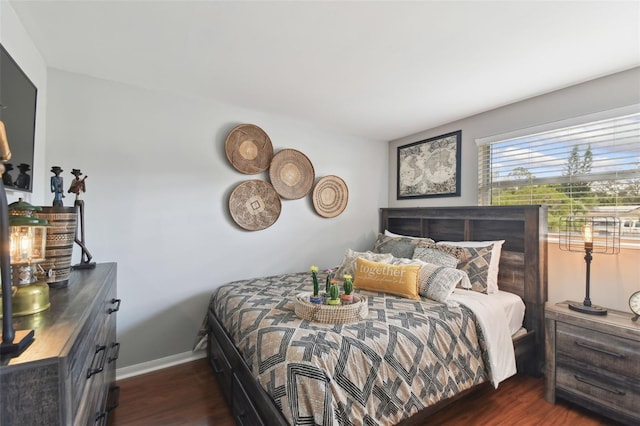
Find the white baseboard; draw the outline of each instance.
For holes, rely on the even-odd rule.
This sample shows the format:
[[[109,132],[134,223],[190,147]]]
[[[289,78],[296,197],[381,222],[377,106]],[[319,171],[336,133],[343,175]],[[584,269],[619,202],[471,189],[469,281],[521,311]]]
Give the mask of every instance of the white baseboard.
[[[138,364],[116,369],[116,380],[121,380],[173,366],[200,359],[206,356],[206,350],[200,350],[198,351],[190,351]]]

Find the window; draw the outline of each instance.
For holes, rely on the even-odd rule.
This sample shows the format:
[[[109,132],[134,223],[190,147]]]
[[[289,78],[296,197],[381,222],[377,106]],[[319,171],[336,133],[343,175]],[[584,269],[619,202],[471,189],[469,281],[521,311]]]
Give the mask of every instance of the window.
[[[640,219],[640,105],[629,107],[493,137],[477,140],[479,160],[479,205],[545,204],[549,205],[549,231],[556,232],[560,216],[579,214],[603,215],[619,217],[622,224],[622,236],[640,237],[638,226]]]

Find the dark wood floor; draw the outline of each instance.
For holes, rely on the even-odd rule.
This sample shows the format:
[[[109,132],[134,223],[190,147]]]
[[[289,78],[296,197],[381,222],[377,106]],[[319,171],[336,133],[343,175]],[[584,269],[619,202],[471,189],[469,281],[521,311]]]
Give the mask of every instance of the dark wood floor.
[[[111,424],[116,426],[133,425],[200,425],[233,426],[234,422],[211,370],[205,358],[184,364],[120,381],[120,406],[115,410]],[[429,419],[429,425],[526,425],[564,425],[579,426],[616,425],[616,423],[573,405],[560,401],[555,406],[544,401],[544,379],[517,375],[500,384],[498,391],[489,386],[478,390],[438,412]]]

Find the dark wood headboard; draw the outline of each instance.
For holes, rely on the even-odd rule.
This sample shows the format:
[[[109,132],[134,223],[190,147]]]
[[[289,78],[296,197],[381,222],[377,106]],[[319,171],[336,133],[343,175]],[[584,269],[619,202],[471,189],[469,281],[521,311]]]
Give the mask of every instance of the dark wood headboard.
[[[380,209],[380,232],[387,230],[398,234],[430,238],[436,241],[505,240],[500,260],[498,283],[499,289],[520,295],[526,306],[524,325],[527,330],[535,332],[538,371],[542,371],[544,350],[544,305],[547,300],[547,206],[528,205],[526,206],[499,206],[386,208]]]

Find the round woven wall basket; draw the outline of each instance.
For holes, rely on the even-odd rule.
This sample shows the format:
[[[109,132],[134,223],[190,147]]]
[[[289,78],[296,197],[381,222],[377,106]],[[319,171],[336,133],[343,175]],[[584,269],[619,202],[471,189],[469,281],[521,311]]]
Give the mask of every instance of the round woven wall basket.
[[[260,127],[250,124],[243,124],[233,128],[227,137],[225,144],[225,151],[228,160],[233,167],[240,172],[246,174],[257,174],[265,171],[269,168],[273,155],[273,148],[272,143],[269,137]]]
[[[310,161],[302,152],[292,149],[284,149],[275,154],[271,162],[269,173],[271,182],[277,193],[284,199],[298,199],[307,195],[311,190],[315,177],[313,165]]]
[[[330,175],[320,179],[314,188],[312,198],[313,204],[316,211],[320,216],[327,218],[336,217],[344,211],[348,202],[348,189],[346,184],[342,179],[337,176]]]
[[[309,302],[310,293],[301,293],[296,296],[295,303],[295,312],[298,317],[309,321],[332,324],[349,323],[357,322],[368,318],[368,304],[365,296],[357,294],[353,294],[353,303],[348,305],[329,305],[317,304]]]
[[[229,211],[234,221],[241,227],[246,230],[255,231],[264,229],[272,225],[279,217],[281,210],[281,202],[278,195],[272,186],[267,182],[260,180],[250,180],[240,183],[232,192],[229,199]]]

